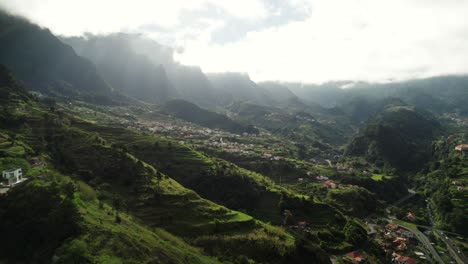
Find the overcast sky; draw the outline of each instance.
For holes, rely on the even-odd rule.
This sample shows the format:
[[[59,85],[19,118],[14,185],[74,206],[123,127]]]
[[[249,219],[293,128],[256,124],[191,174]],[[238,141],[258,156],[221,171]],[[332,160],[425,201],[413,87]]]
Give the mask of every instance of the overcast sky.
[[[332,80],[353,80],[386,81],[439,75],[468,73],[468,0],[163,0],[0,0],[0,5],[13,13],[20,14],[43,26],[50,28],[55,33],[65,35],[79,35],[85,32],[98,33],[123,32],[141,32],[161,43],[178,48],[179,53],[174,55],[176,60],[189,65],[198,65],[206,72],[220,72],[224,71],[247,72],[254,81],[268,80],[322,82]]]

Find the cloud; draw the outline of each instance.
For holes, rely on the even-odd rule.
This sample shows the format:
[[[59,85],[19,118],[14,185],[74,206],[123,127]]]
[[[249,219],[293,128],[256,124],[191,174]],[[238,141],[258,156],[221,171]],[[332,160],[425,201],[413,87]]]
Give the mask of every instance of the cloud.
[[[468,12],[468,1],[442,1],[398,0],[386,1],[364,0],[351,1],[346,0],[309,1],[311,8],[310,16],[303,21],[298,21],[279,26],[248,33],[244,38],[236,42],[223,45],[208,42],[196,41],[187,44],[185,53],[175,58],[186,64],[198,64],[206,71],[247,71],[254,80],[269,80],[273,79],[291,81],[320,82],[331,80],[357,80],[380,81],[391,79],[404,79],[446,74],[468,73],[468,67],[464,59],[468,57],[468,21],[464,18]]]
[[[468,56],[468,22],[465,18],[468,13],[468,1],[462,0],[243,0],[234,1],[196,0],[187,1],[179,0],[164,1],[136,0],[132,1],[106,0],[95,1],[89,0],[2,0],[2,4],[9,9],[26,16],[60,34],[71,35],[85,32],[102,33],[120,31],[144,33],[158,41],[178,48],[179,52],[174,55],[176,60],[184,64],[199,65],[204,71],[213,72],[233,71],[246,72],[255,80],[271,80],[317,82],[332,80],[361,80],[376,81],[397,80],[447,74],[468,73],[468,64],[464,61]]]
[[[0,5],[17,14],[23,15],[35,22],[52,29],[56,34],[71,35],[78,35],[84,32],[99,33],[106,33],[120,31],[131,31],[142,25],[152,24],[167,28],[176,26],[181,19],[181,12],[199,10],[210,6],[213,13],[218,12],[225,16],[234,17],[246,20],[253,20],[260,19],[267,15],[266,7],[261,0],[245,0],[227,1],[205,0],[192,0],[188,1],[182,0],[135,0],[129,1],[115,0],[3,0]]]

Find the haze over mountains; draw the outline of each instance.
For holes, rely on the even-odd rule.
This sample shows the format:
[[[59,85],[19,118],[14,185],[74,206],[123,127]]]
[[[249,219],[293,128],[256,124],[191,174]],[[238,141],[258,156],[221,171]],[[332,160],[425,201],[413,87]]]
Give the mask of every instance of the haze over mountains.
[[[0,172],[0,235],[0,263],[163,263],[302,264],[360,263],[363,259],[368,263],[435,263],[466,262],[468,226],[468,134],[468,75],[453,75],[384,83],[370,83],[357,80],[339,80],[316,84],[274,81],[254,82],[247,73],[229,72],[206,73],[200,67],[184,65],[174,60],[175,50],[141,34],[115,33],[74,37],[56,36],[50,30],[0,10]]]
[[[406,98],[407,102],[419,106],[435,105],[436,109],[445,108],[461,111],[467,111],[460,101],[466,94],[465,86],[468,78],[464,76],[446,76],[410,81],[382,84],[348,81],[331,82],[318,85],[311,84],[267,82],[258,84],[252,81],[247,74],[236,73],[205,74],[197,67],[181,65],[172,59],[173,50],[141,35],[119,33],[107,35],[87,35],[83,37],[57,38],[48,31],[40,28],[26,21],[3,14],[2,19],[3,36],[1,57],[3,63],[19,76],[27,82],[41,82],[41,88],[53,92],[57,89],[64,93],[72,93],[66,86],[71,85],[86,93],[91,93],[97,96],[107,96],[113,90],[150,103],[162,102],[177,98],[191,101],[201,106],[213,109],[239,100],[267,106],[273,106],[279,104],[286,105],[292,102],[315,103],[327,108],[339,106],[356,97],[362,97],[370,101],[390,97]],[[22,56],[22,60],[28,61],[30,66],[17,64],[16,56]],[[34,67],[40,67],[44,72],[33,72]],[[11,47],[17,40],[22,46]],[[450,91],[443,88],[450,86]]]

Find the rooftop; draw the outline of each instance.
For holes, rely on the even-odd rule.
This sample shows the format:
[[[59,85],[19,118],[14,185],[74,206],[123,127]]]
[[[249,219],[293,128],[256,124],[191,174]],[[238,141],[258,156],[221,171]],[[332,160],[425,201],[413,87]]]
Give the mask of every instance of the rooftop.
[[[6,170],[2,172],[8,172],[6,173],[10,172],[14,172],[18,170],[22,170],[19,168],[13,168],[15,169]]]

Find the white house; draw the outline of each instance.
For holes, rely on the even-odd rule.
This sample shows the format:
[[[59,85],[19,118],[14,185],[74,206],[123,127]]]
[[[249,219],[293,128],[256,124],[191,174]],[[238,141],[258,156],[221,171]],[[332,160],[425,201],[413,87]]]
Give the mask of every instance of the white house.
[[[23,179],[22,169],[10,169],[12,170],[3,171],[2,174],[2,183],[5,185],[12,185],[22,181]]]

